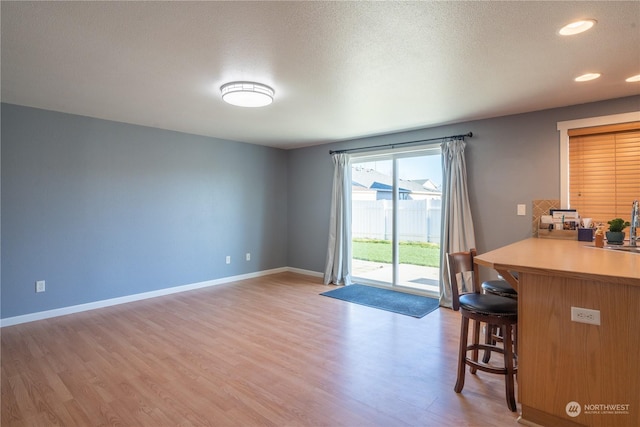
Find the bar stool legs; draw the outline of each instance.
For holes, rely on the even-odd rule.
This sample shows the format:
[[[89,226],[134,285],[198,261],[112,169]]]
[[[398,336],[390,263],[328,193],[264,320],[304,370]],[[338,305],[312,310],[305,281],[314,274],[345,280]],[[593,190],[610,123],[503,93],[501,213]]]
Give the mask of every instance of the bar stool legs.
[[[516,324],[512,321],[506,321],[498,325],[492,325],[497,327],[501,330],[503,339],[503,347],[501,348],[494,345],[481,344],[479,335],[481,320],[470,318],[462,312],[461,327],[458,370],[456,383],[454,387],[455,392],[460,393],[464,388],[466,366],[469,365],[471,374],[476,374],[477,370],[498,374],[505,375],[505,387],[506,399],[508,407],[514,413],[517,409],[515,397],[515,376],[517,369],[514,365],[514,360],[515,356],[514,351],[515,344],[513,338],[517,328]],[[504,368],[488,366],[478,362],[478,350],[485,350],[485,352],[497,352],[503,354],[504,358]],[[469,320],[473,320],[473,328],[472,343],[468,343],[469,325]],[[470,357],[466,356],[469,351],[471,353]]]

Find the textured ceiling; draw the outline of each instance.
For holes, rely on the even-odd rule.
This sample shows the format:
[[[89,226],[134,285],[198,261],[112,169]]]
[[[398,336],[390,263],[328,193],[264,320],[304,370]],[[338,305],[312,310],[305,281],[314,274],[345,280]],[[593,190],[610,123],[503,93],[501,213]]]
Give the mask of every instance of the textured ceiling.
[[[640,2],[159,2],[1,2],[1,99],[5,102],[239,141],[284,148],[302,146],[640,94],[640,83],[625,83],[624,78],[640,73]],[[245,109],[228,105],[220,99],[219,86],[232,80],[255,80],[272,86],[276,92],[275,102],[266,108]],[[592,31],[568,38],[557,35],[559,27],[577,18],[595,18],[598,22]],[[573,82],[573,77],[592,71],[604,74],[599,80],[580,84]]]

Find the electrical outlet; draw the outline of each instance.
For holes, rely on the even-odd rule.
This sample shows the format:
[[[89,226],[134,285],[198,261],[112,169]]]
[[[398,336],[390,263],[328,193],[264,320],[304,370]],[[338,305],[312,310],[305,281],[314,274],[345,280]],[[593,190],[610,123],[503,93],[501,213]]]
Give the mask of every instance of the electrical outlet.
[[[600,325],[600,310],[595,310],[571,306],[571,320],[575,322],[585,323],[590,324],[596,325]]]
[[[246,261],[250,261],[251,257],[251,254],[250,253],[246,253]]]
[[[231,258],[230,256],[226,256],[226,264],[230,264],[231,262]]]
[[[45,292],[46,286],[46,284],[44,280],[39,280],[41,281],[36,281],[35,286],[36,284],[36,290],[35,288],[36,293],[38,293]]]

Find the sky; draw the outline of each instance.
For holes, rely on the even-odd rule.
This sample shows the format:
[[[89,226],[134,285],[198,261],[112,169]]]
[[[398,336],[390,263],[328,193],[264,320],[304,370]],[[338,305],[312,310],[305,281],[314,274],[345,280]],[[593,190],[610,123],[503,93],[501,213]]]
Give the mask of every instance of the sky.
[[[441,155],[434,155],[404,158],[399,159],[399,175],[400,179],[411,180],[416,180],[429,179],[439,187],[442,183]],[[388,175],[392,175],[392,164],[391,160],[383,160],[379,161],[374,161],[358,163],[366,167]]]

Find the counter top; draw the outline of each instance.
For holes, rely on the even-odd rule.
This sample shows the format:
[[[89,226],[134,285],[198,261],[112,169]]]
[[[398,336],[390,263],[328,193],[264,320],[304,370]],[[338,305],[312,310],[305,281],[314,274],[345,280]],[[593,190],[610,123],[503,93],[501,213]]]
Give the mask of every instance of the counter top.
[[[555,276],[602,280],[611,283],[630,285],[640,287],[640,254],[597,248],[592,243],[579,241],[551,239],[529,238],[476,256],[475,260],[477,264],[495,269],[499,271],[509,270],[523,272],[550,274]]]

